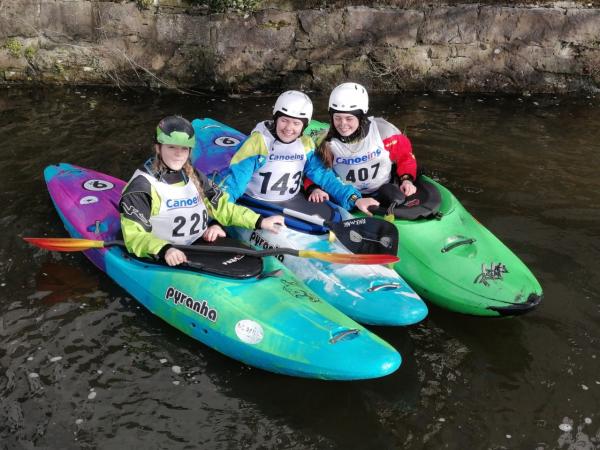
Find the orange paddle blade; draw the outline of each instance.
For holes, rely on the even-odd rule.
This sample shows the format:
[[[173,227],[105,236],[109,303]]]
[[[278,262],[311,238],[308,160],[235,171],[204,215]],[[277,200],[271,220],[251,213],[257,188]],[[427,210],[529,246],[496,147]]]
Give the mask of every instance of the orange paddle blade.
[[[314,258],[334,263],[343,264],[358,264],[369,265],[373,264],[377,265],[382,264],[388,264],[398,262],[399,258],[395,255],[383,254],[362,254],[340,253],[330,253],[306,250],[299,250],[299,257]]]
[[[94,248],[104,248],[104,241],[99,240],[95,240],[72,238],[29,238],[25,237],[24,240],[31,244],[44,249],[55,251],[71,252],[72,251],[82,251]]]

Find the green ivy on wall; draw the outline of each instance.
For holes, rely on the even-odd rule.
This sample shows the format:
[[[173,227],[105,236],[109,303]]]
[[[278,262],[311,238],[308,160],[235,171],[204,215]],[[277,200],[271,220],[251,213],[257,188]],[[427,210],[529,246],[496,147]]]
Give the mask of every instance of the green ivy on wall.
[[[208,5],[210,11],[217,12],[224,12],[228,10],[235,10],[247,12],[251,12],[255,10],[260,5],[261,1],[259,0],[209,0],[207,1],[195,0],[196,3],[203,3]]]

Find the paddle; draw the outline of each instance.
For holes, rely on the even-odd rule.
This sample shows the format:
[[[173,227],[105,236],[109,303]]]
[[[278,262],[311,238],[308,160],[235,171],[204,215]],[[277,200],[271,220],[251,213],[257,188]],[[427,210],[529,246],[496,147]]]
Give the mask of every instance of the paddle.
[[[330,253],[307,250],[300,250],[288,248],[278,248],[259,250],[235,247],[220,246],[174,245],[174,247],[183,250],[193,250],[198,252],[217,253],[227,253],[235,255],[247,255],[257,257],[270,256],[284,254],[305,258],[312,258],[339,264],[388,264],[397,262],[399,258],[395,255],[379,254],[363,254],[359,255],[339,253]],[[126,247],[123,241],[107,241],[72,238],[23,238],[26,242],[47,250],[68,252],[73,251],[81,251],[112,246]]]
[[[248,196],[244,196],[240,199],[243,204],[248,204],[273,210],[292,217],[330,229],[341,243],[353,253],[358,254],[369,254],[378,253],[396,255],[398,248],[398,232],[393,223],[373,217],[362,217],[336,222],[328,221],[317,215],[311,215],[287,208],[272,202],[264,202]]]

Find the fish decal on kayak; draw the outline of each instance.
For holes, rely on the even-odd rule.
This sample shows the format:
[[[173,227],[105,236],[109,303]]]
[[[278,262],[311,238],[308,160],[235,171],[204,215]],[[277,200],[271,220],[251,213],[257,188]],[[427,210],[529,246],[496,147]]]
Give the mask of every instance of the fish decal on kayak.
[[[485,286],[490,286],[489,280],[503,280],[503,274],[509,273],[506,267],[503,263],[498,263],[496,264],[492,262],[487,268],[485,264],[482,264],[482,271],[475,279],[473,283],[475,284],[478,283],[482,284]]]
[[[209,307],[207,300],[196,300],[177,289],[169,286],[166,291],[164,297],[166,301],[173,300],[175,306],[181,304],[212,322],[216,322],[218,315],[216,310]]]
[[[318,297],[305,289],[296,281],[287,280],[285,279],[280,279],[282,286],[283,284],[283,289],[290,294],[297,298],[307,298],[310,302],[317,303],[321,301]]]

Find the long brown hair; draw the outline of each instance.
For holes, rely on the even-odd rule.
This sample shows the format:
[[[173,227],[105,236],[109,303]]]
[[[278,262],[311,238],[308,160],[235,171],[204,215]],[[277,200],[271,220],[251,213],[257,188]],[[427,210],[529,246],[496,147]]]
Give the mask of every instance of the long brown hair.
[[[357,129],[351,136],[345,137],[341,136],[334,125],[333,116],[336,111],[331,109],[329,111],[330,115],[329,128],[327,134],[316,149],[315,152],[317,156],[327,168],[333,168],[333,154],[330,143],[333,138],[336,138],[345,143],[363,139],[368,134],[370,123],[367,116],[358,110],[354,111],[342,112],[345,114],[351,114],[356,116],[359,122],[359,125]]]
[[[331,169],[333,165],[333,153],[331,149],[330,141],[336,134],[334,125],[331,123],[327,134],[316,149],[315,153],[320,160],[321,160],[325,167]]]

